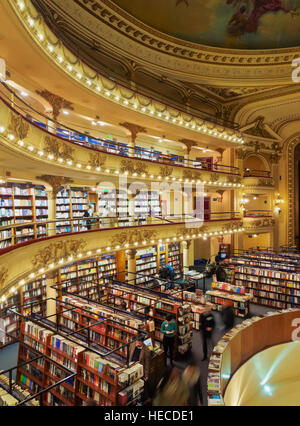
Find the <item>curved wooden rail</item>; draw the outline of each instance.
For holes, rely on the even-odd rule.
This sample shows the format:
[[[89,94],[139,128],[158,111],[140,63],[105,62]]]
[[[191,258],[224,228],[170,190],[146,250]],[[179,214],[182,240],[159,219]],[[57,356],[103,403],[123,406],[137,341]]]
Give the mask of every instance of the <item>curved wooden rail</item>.
[[[272,315],[266,315],[262,317],[254,317],[249,320],[242,321],[243,323],[232,329],[230,333],[225,334],[215,347],[213,351],[209,366],[208,389],[208,393],[209,405],[215,405],[212,401],[213,396],[217,397],[216,401],[221,401],[220,405],[224,405],[223,399],[228,384],[236,371],[247,361],[256,354],[270,347],[281,344],[293,341],[293,333],[297,329],[296,319],[299,319],[298,327],[300,323],[300,309],[293,309],[274,312]],[[218,348],[223,346],[223,352],[221,353],[220,368],[212,368],[212,359],[218,352]],[[211,377],[219,374],[220,380],[216,382],[216,389],[219,384],[219,390],[213,390],[211,386]]]

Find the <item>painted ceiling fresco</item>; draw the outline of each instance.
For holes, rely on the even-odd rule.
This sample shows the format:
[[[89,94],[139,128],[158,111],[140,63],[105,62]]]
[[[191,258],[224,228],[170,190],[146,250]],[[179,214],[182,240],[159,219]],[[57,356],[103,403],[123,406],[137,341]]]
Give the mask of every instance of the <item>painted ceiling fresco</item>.
[[[113,0],[114,3],[139,20],[155,29],[177,38],[196,43],[218,47],[248,49],[263,49],[293,47],[300,46],[300,0]]]

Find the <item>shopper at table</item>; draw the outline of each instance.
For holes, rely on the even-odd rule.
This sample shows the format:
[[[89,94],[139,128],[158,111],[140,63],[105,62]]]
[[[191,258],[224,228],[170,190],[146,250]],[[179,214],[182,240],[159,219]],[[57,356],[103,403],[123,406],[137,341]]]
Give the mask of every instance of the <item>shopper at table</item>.
[[[202,338],[203,352],[203,357],[202,361],[206,360],[207,358],[207,347],[208,343],[211,339],[212,333],[215,326],[215,321],[212,313],[211,312],[211,307],[208,305],[206,305],[202,314],[201,312],[200,319],[200,326]]]
[[[164,353],[165,363],[167,366],[167,362],[168,352],[169,352],[171,366],[173,366],[173,354],[175,338],[177,331],[177,327],[176,323],[171,315],[166,316],[166,320],[162,323],[161,328],[161,332],[163,335],[163,341]]]

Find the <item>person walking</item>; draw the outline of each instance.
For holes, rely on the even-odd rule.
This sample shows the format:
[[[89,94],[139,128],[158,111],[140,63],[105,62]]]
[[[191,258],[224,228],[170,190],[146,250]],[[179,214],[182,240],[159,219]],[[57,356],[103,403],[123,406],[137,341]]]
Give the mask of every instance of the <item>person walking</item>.
[[[162,323],[161,328],[161,332],[163,335],[163,343],[164,351],[165,365],[167,365],[167,360],[168,352],[169,350],[170,362],[171,366],[173,366],[173,354],[175,338],[177,331],[177,327],[176,323],[173,318],[171,314],[166,317],[166,320]]]
[[[221,316],[224,324],[225,332],[226,333],[233,328],[235,320],[235,317],[234,312],[232,306],[232,302],[229,300],[225,302],[221,311]]]
[[[211,338],[212,333],[215,325],[215,321],[213,316],[211,312],[211,307],[208,305],[206,305],[203,313],[201,313],[200,317],[200,321],[201,325],[200,326],[202,338],[203,352],[203,357],[202,361],[206,360],[207,358],[207,346],[208,342]]]
[[[188,406],[196,406],[203,405],[203,397],[201,387],[200,373],[200,369],[196,364],[195,360],[192,360],[182,373],[182,378],[189,390],[189,396],[187,402]]]

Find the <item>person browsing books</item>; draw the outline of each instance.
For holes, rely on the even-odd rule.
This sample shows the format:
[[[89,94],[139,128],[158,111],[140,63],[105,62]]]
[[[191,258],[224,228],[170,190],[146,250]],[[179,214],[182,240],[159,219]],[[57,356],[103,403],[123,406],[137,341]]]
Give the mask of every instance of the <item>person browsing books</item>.
[[[177,331],[177,327],[176,323],[171,315],[166,316],[166,320],[162,323],[161,328],[161,333],[163,334],[163,338],[164,356],[166,366],[167,364],[167,360],[168,352],[169,350],[170,358],[170,362],[173,367],[173,354],[175,338]]]
[[[143,365],[144,371],[144,376],[145,380],[148,380],[149,375],[150,363],[150,358],[151,354],[149,350],[144,344],[144,338],[139,338],[129,346],[129,361],[132,362],[138,362]]]

